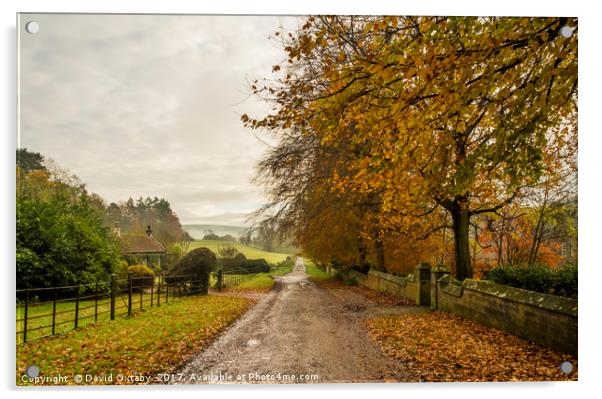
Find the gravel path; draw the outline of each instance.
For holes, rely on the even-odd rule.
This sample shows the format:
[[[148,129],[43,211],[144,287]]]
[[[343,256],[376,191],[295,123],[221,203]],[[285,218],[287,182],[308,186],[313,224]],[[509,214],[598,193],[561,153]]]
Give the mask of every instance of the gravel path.
[[[371,342],[363,325],[363,320],[371,315],[421,310],[411,306],[384,307],[370,303],[361,295],[342,289],[334,294],[318,287],[307,279],[303,259],[299,257],[292,272],[282,277],[275,277],[277,282],[273,290],[260,299],[256,305],[221,335],[214,343],[185,366],[181,371],[181,379],[175,383],[272,383],[341,382],[370,382],[404,380],[406,374],[399,364],[386,356]]]

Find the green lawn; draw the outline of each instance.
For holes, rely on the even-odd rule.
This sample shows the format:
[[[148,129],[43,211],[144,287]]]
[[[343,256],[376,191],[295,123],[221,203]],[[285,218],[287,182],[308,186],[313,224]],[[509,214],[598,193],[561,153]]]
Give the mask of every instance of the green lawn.
[[[114,321],[100,323],[73,331],[65,335],[42,339],[17,346],[17,384],[24,385],[21,378],[27,366],[34,364],[40,367],[41,376],[58,374],[70,376],[78,374],[114,375],[119,374],[131,375],[138,373],[144,375],[152,375],[165,372],[173,372],[195,354],[207,346],[211,339],[247,310],[251,302],[247,299],[208,295],[210,296],[190,296],[144,311],[132,318],[119,318]],[[66,384],[75,384],[71,377]],[[112,382],[96,382],[103,384]]]
[[[29,341],[41,338],[52,334],[53,304],[51,303],[29,304],[28,310],[27,339]],[[89,324],[95,323],[95,313],[97,312],[97,321],[105,321],[110,319],[110,298],[103,298],[98,300],[96,311],[94,300],[86,300],[80,301],[79,308],[78,327],[83,327]],[[67,332],[74,328],[74,324],[76,304],[75,301],[70,300],[68,301],[57,301],[56,307],[55,324],[55,334]],[[17,306],[16,310],[17,320],[17,343],[23,342],[24,321],[19,319],[24,319],[24,306]],[[127,311],[127,297],[122,295],[116,299],[116,314],[121,314]],[[133,297],[133,307],[139,306],[139,296]],[[149,299],[145,295],[143,302],[145,306]]]
[[[217,254],[217,250],[219,246],[227,245],[231,245],[237,248],[237,250],[245,255],[249,259],[257,259],[262,258],[271,264],[275,264],[284,260],[292,254],[279,253],[263,251],[263,250],[238,243],[230,243],[222,241],[212,240],[196,240],[191,242],[189,250],[192,250],[200,247],[204,247],[208,248]]]
[[[305,268],[306,268],[306,272],[309,276],[310,281],[318,282],[326,280],[330,278],[330,276],[324,271],[316,266],[312,261],[305,259],[304,258]]]
[[[241,283],[234,287],[234,289],[248,290],[265,291],[269,290],[275,283],[273,279],[269,273],[259,273],[248,279],[241,282]]]
[[[281,266],[271,269],[269,273],[271,275],[277,276],[281,276],[289,273],[292,271],[294,264],[294,260],[288,264],[282,264]]]
[[[53,311],[53,303],[51,302],[30,303],[28,307],[27,341],[30,341],[52,335]],[[106,294],[99,297],[97,302],[93,299],[84,299],[79,301],[78,320],[78,327],[82,327],[99,322],[110,320],[110,297]],[[76,302],[72,300],[58,300],[56,304],[55,323],[55,334],[62,334],[74,329]],[[157,305],[157,298],[156,286],[152,294],[147,288],[140,296],[140,291],[134,291],[132,297],[132,309],[134,313],[151,307],[151,297],[153,307]],[[115,313],[116,317],[127,315],[128,307],[128,293],[123,293],[116,296],[115,307]],[[17,343],[23,343],[24,317],[24,306],[20,305],[16,307],[17,325]],[[160,296],[161,306],[166,302],[166,292],[163,288]],[[167,301],[172,301],[173,291],[170,291],[170,297]]]
[[[281,265],[281,266],[273,269],[267,273],[259,273],[251,275],[243,275],[241,276],[243,280],[238,284],[230,288],[240,290],[268,291],[274,284],[274,279],[270,276],[281,276],[291,272],[293,267],[292,261],[290,264]]]

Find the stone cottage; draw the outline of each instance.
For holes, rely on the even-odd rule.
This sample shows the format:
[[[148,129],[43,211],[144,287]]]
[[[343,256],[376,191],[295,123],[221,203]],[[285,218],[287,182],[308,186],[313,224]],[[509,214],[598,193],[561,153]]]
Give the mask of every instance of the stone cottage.
[[[167,250],[164,245],[155,238],[152,234],[152,230],[150,225],[148,225],[145,234],[122,234],[119,224],[115,223],[114,231],[121,243],[121,253],[129,264],[143,264],[155,270],[160,270],[162,261],[166,254]]]

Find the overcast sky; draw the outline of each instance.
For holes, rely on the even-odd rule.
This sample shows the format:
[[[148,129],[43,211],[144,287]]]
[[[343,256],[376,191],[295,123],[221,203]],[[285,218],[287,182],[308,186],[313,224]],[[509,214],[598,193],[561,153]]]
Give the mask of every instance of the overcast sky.
[[[85,15],[44,15],[22,14],[20,24],[20,146],[43,154],[78,176],[89,188],[109,202],[126,201],[129,197],[154,196],[166,198],[183,223],[242,224],[246,216],[264,202],[261,188],[250,184],[255,164],[267,147],[240,123],[240,114],[245,113],[258,116],[268,111],[269,107],[248,95],[247,81],[271,75],[271,67],[285,59],[285,54],[276,41],[268,39],[279,26],[295,27],[297,19],[280,17]],[[39,33],[27,34],[23,26],[32,19],[39,23]]]

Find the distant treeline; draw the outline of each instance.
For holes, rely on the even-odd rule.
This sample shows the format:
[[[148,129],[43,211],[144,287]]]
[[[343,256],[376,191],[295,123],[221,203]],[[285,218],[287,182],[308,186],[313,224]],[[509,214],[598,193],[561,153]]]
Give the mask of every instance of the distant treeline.
[[[212,240],[216,241],[233,242],[237,242],[237,238],[233,236],[230,234],[226,234],[222,236],[219,235],[210,230],[209,231],[209,232],[202,237],[202,240]]]
[[[188,233],[184,231],[178,217],[171,208],[169,202],[162,198],[139,197],[135,202],[131,197],[123,203],[111,203],[104,208],[104,213],[103,218],[106,225],[113,226],[118,223],[122,233],[127,234],[143,234],[149,224],[152,228],[153,236],[167,247],[169,247],[183,239],[193,240]]]

